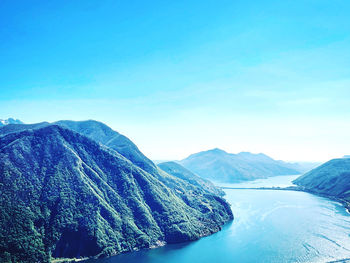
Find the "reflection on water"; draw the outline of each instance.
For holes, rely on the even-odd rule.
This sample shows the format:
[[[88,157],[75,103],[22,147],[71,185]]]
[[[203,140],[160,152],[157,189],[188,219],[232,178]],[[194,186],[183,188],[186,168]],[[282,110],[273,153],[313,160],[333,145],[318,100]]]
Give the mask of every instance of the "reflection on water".
[[[161,248],[130,253],[105,259],[89,261],[97,263],[118,263],[125,262],[132,263],[137,262],[154,263],[215,262],[219,263],[244,262],[324,262],[346,258],[350,258],[350,217],[342,206],[335,202],[303,192],[264,190],[232,190],[228,189],[226,198],[231,203],[235,218],[233,222],[224,226],[223,230],[215,234],[197,241],[183,244],[169,245]],[[270,184],[276,184],[277,178],[272,177],[263,182],[259,182],[259,186],[282,186]]]

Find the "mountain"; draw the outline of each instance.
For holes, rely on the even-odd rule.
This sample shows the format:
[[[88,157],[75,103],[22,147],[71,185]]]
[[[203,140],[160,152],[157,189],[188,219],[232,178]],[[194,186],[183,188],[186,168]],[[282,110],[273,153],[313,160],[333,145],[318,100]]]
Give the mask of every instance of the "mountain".
[[[157,173],[158,169],[156,165],[142,153],[134,143],[129,139],[125,136],[111,129],[111,128],[104,124],[95,120],[79,121],[61,120],[63,121],[58,121],[51,124],[47,122],[43,122],[34,124],[26,124],[8,125],[0,128],[0,136],[15,132],[43,127],[54,124],[67,128],[79,133],[115,150],[131,161],[138,166],[146,171],[153,173]]]
[[[329,196],[338,198],[343,199],[350,204],[350,158],[340,158],[331,160],[294,180],[295,184],[302,187],[306,190],[317,193]]]
[[[202,178],[194,174],[190,171],[179,164],[175,162],[164,162],[157,165],[164,171],[176,177],[186,181],[190,183],[199,187],[203,188],[206,192],[222,196],[225,194],[222,190],[209,181]]]
[[[233,218],[229,204],[221,197],[209,193],[202,188],[183,180],[170,175],[155,167],[154,173],[147,172],[116,151],[84,135],[56,124],[41,123],[36,125],[22,126],[20,131],[7,130],[7,134],[0,128],[0,218],[0,262],[50,262],[55,258],[78,258],[113,255],[118,253],[156,246],[166,243],[174,243],[193,240],[220,230],[221,225]]]
[[[173,180],[168,180],[169,175],[164,175],[164,171],[160,169],[149,159],[145,156],[131,140],[102,123],[94,120],[78,121],[63,120],[52,123],[73,130],[98,142],[115,150],[129,160],[144,170],[152,174],[169,187],[176,187]],[[0,128],[0,136],[11,133],[31,129],[35,129],[53,124],[45,122],[35,124],[9,125]]]
[[[7,119],[0,119],[0,127],[3,126],[10,124],[23,124],[23,122],[17,119],[9,118]]]
[[[252,180],[260,178],[266,178],[271,176],[300,174],[300,172],[292,168],[291,164],[280,161],[277,161],[262,153],[254,154],[247,152],[243,152],[236,154],[229,153],[217,148],[215,149],[201,152],[191,155],[185,159],[180,161],[179,163],[189,170],[206,179],[216,182],[227,183],[231,183],[248,180]]]

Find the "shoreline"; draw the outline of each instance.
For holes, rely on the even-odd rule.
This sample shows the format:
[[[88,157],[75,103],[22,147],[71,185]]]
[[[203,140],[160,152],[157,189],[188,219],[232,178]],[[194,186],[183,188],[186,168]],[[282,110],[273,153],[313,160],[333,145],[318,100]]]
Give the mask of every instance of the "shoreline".
[[[221,229],[234,221],[234,215],[233,218],[223,223],[222,225],[218,225],[218,228],[216,229],[212,232],[205,234],[201,235],[196,239],[190,240],[171,243],[166,243],[168,242],[158,240],[154,244],[144,248],[137,248],[132,250],[126,251],[122,251],[116,254],[101,257],[100,255],[93,256],[80,258],[51,258],[51,263],[70,263],[83,262],[81,263],[89,262],[93,263],[96,260],[101,259],[105,259],[114,257],[122,255],[136,252],[157,249],[166,246],[180,244],[185,244],[194,242],[198,241],[203,238],[210,236],[219,232],[223,230]]]

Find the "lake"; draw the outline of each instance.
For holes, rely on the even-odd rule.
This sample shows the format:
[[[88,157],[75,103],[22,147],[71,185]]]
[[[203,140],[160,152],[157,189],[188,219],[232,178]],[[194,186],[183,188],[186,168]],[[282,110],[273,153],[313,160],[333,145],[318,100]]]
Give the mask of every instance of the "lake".
[[[226,189],[226,198],[231,204],[235,220],[223,227],[222,231],[194,242],[165,246],[160,248],[129,253],[104,259],[87,261],[95,263],[176,263],[199,262],[203,263],[260,262],[326,262],[350,258],[350,216],[342,205],[336,202],[304,192],[290,191],[235,189]],[[283,187],[292,185],[291,181],[298,176],[279,176],[245,183],[225,185],[236,187],[260,187],[279,186]]]

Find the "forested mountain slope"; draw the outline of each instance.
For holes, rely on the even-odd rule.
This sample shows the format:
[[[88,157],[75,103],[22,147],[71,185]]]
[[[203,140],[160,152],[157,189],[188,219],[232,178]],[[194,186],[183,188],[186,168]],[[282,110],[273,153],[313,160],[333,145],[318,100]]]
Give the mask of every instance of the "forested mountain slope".
[[[233,218],[231,210],[227,202],[218,196],[209,194],[201,188],[160,171],[154,174],[145,171],[117,152],[83,135],[57,125],[40,124],[37,128],[5,133],[0,137],[0,190],[1,194],[0,205],[0,262],[48,262],[55,257],[87,257],[101,255],[111,255],[157,245],[163,242],[170,243],[194,240],[219,230],[221,225]]]

